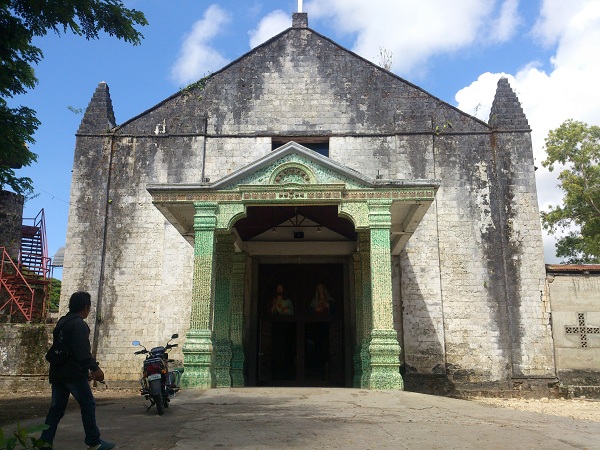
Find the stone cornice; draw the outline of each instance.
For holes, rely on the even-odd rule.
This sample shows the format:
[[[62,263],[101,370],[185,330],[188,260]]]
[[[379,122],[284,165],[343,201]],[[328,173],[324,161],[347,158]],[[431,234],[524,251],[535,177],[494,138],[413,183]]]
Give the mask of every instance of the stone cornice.
[[[200,189],[174,189],[148,188],[154,203],[188,203],[192,202],[245,203],[291,203],[318,203],[329,202],[333,203],[346,202],[362,202],[372,199],[384,199],[408,201],[433,200],[435,195],[435,187],[410,187],[346,190],[343,185],[290,185],[282,186],[271,185],[267,186],[239,186],[237,190],[215,191]]]

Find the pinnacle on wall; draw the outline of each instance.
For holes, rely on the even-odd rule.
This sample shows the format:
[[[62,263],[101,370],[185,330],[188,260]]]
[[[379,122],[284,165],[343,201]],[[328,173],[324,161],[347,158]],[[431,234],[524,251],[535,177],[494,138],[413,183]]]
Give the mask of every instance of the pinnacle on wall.
[[[93,133],[105,133],[116,126],[112,102],[108,86],[105,82],[100,82],[97,87],[87,108],[78,130],[78,134]]]
[[[528,122],[517,96],[511,87],[507,78],[503,77],[499,79],[496,92],[490,113],[488,124],[496,129],[513,130],[528,130],[529,126]]]

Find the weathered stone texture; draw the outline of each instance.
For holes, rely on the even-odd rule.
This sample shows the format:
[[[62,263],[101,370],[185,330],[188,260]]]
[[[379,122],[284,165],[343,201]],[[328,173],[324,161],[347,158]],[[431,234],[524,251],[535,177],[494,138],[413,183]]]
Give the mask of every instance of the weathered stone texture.
[[[5,247],[6,251],[11,258],[18,258],[21,238],[21,228],[23,220],[23,212],[24,196],[8,191],[0,191],[0,247]]]
[[[112,379],[134,379],[138,370],[129,341],[137,339],[149,346],[160,345],[174,331],[183,336],[189,327],[192,292],[193,249],[155,209],[145,187],[155,183],[200,183],[203,175],[214,183],[271,152],[271,138],[328,137],[330,159],[369,177],[400,180],[441,179],[435,201],[395,262],[399,265],[394,292],[394,320],[401,331],[406,369],[422,374],[445,374],[457,381],[490,382],[528,375],[552,376],[552,355],[548,317],[542,299],[543,259],[529,134],[514,129],[494,134],[492,128],[342,48],[310,29],[292,28],[209,77],[194,84],[104,135],[91,135],[83,124],[77,141],[72,188],[70,213],[61,312],[72,290],[89,289],[95,299],[101,296],[97,352]],[[110,98],[103,97],[89,107],[96,114],[108,105],[98,123],[111,122]],[[523,127],[523,120],[498,122],[505,110],[498,109],[493,122]]]
[[[44,357],[51,343],[53,326],[38,324],[1,324],[0,329],[0,374],[2,374],[2,382],[3,387],[7,384],[8,378],[14,376],[30,376],[32,381],[31,389],[47,383],[48,364]],[[41,379],[45,383],[35,383]]]
[[[444,321],[440,280],[439,251],[437,245],[437,235],[436,206],[434,203],[430,208],[421,224],[409,241],[400,256],[401,278],[401,289],[402,321],[404,333],[404,357],[407,371],[414,371],[424,374],[430,374],[440,370],[445,374],[445,352]]]

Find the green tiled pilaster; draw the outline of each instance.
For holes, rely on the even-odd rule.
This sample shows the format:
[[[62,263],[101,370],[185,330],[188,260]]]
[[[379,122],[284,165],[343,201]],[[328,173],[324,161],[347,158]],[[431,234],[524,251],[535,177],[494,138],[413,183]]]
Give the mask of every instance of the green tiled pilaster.
[[[214,259],[216,215],[218,205],[214,202],[195,202],[194,229],[195,234],[194,249],[194,270],[190,326],[183,349],[185,371],[182,380],[182,386],[189,388],[210,388],[214,386],[213,351],[211,320],[212,307],[211,302],[214,271]]]
[[[368,338],[370,334],[371,327],[370,268],[370,253],[369,232],[364,230],[357,233],[358,247],[357,252],[353,255],[354,269],[354,283],[356,303],[356,342],[355,353],[353,358],[354,364],[354,370],[353,387],[361,388],[365,386],[369,371]]]
[[[232,345],[231,377],[233,387],[240,387],[245,386],[244,367],[245,361],[242,336],[243,328],[243,308],[245,268],[246,264],[246,254],[242,253],[235,253],[233,256],[233,268],[231,288],[231,320],[230,337]]]
[[[215,360],[214,369],[217,387],[230,387],[232,383],[230,371],[232,358],[232,344],[230,339],[231,311],[232,261],[232,256],[234,252],[234,234],[228,233],[217,233],[216,254],[215,302],[214,326],[213,324],[214,336],[214,348]]]
[[[370,373],[369,336],[373,326],[372,319],[373,314],[372,307],[371,276],[370,234],[368,230],[363,230],[358,233],[359,250],[361,257],[361,287],[362,289],[361,294],[363,298],[362,331],[360,346],[360,351],[362,368],[361,383],[362,388],[368,387],[368,381]]]
[[[383,199],[377,200],[368,200],[370,237],[370,256],[371,266],[370,271],[372,310],[372,329],[368,346],[370,361],[367,388],[372,389],[403,389],[403,381],[399,371],[400,346],[397,339],[397,335],[393,325],[391,259],[390,237],[391,219],[390,209],[392,201]]]

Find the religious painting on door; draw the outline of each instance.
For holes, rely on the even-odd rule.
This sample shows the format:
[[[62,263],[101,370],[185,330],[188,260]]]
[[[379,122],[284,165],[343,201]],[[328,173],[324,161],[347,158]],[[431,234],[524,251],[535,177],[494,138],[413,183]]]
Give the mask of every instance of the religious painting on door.
[[[258,338],[258,380],[260,385],[329,386],[344,386],[344,320],[344,272],[342,264],[263,264],[259,266],[258,285],[258,313],[259,317]]]

